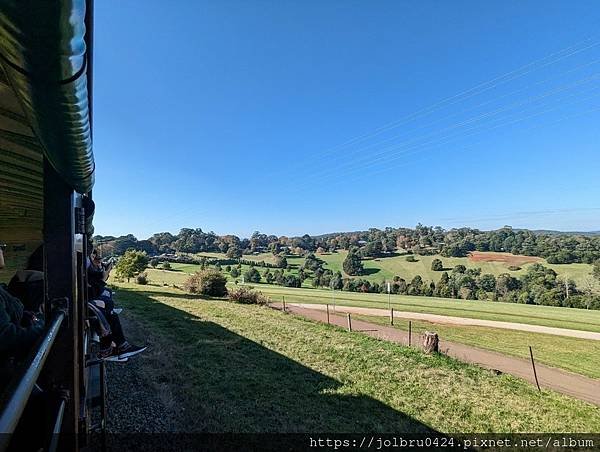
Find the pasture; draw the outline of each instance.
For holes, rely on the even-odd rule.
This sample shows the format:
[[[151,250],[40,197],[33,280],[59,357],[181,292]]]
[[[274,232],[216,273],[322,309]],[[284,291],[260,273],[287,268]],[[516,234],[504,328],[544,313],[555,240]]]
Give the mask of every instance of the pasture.
[[[123,315],[152,346],[141,358],[147,361],[139,380],[157,390],[171,399],[175,414],[186,416],[188,432],[287,432],[325,431],[334,432],[368,431],[377,432],[541,432],[556,431],[587,432],[600,430],[600,412],[592,405],[546,390],[540,395],[535,387],[524,381],[508,375],[497,375],[475,366],[464,364],[442,355],[426,355],[418,351],[279,312],[263,307],[235,304],[221,300],[207,300],[167,287],[118,284],[117,299],[124,308]]]
[[[529,344],[535,347],[537,360],[545,364],[600,379],[600,342],[527,332],[503,330],[496,328],[434,324],[422,321],[412,321],[417,332],[426,328],[436,330],[444,339],[527,359]],[[600,332],[600,311],[494,302],[391,295],[390,300],[395,310],[489,320],[503,321],[588,331]],[[285,296],[286,302],[328,304],[387,309],[389,297],[385,294],[375,294],[335,291],[311,288],[307,280],[302,288],[298,289],[260,283],[252,285],[274,301],[281,301]],[[199,269],[199,265],[172,264],[174,271],[148,269],[150,283],[181,287],[189,274]],[[340,269],[343,258],[343,252],[321,256],[333,270]],[[395,269],[406,268],[419,263],[411,263],[400,257],[389,258],[395,262]],[[292,271],[296,273],[304,258],[292,257],[287,259]],[[490,267],[494,265],[500,274],[503,262],[483,262]],[[374,322],[385,323],[387,318],[368,317]],[[234,285],[236,281],[225,271],[230,286]],[[407,322],[398,320],[397,327],[406,328]],[[259,255],[252,257],[258,261],[269,256]],[[383,260],[365,262],[381,264]],[[250,267],[243,265],[242,272]],[[425,257],[430,262],[434,257]],[[466,261],[462,259],[455,264]],[[259,269],[263,274],[265,269]]]
[[[426,331],[435,331],[445,340],[493,351],[508,355],[529,360],[529,346],[533,347],[536,361],[551,366],[600,380],[600,341],[596,341],[528,332],[473,326],[450,325],[423,321],[412,320],[412,332],[416,336]],[[387,317],[366,316],[354,314],[351,317],[382,325],[389,326],[389,321]],[[403,331],[408,331],[408,321],[396,317],[394,327]]]
[[[418,274],[425,280],[431,280],[437,283],[443,272],[430,270],[433,259],[441,259],[445,270],[450,272],[455,265],[463,265],[468,268],[481,268],[483,274],[488,273],[497,276],[503,273],[508,273],[514,276],[519,276],[525,273],[528,266],[536,262],[553,269],[562,278],[566,277],[574,280],[578,287],[585,287],[591,279],[592,266],[588,264],[550,264],[544,259],[526,256],[517,256],[507,253],[474,253],[471,257],[449,258],[440,255],[424,256],[415,256],[418,262],[408,262],[405,255],[397,255],[373,259],[366,259],[362,260],[365,270],[365,274],[359,277],[374,282],[388,281],[399,275],[408,282]],[[327,264],[323,267],[336,271],[341,271],[344,277],[349,277],[341,268],[348,251],[341,250],[335,253],[315,254]],[[244,255],[243,258],[247,260],[273,262],[273,253],[262,253],[257,255]],[[303,263],[305,258],[289,254],[286,258],[294,273]],[[215,257],[224,259],[225,255],[221,253],[202,253],[197,256]],[[522,269],[514,271],[508,268],[515,265]]]
[[[600,332],[600,311],[557,307],[496,302],[399,295],[391,295],[390,300],[394,310],[435,314],[480,319],[504,321],[596,332]],[[340,305],[388,309],[388,294],[380,294],[338,291],[309,288],[290,288],[259,283],[252,285],[275,301],[281,301],[284,296],[288,302],[329,304],[336,303]],[[182,271],[169,271],[149,269],[148,274],[150,281],[155,283],[181,286],[188,275]]]

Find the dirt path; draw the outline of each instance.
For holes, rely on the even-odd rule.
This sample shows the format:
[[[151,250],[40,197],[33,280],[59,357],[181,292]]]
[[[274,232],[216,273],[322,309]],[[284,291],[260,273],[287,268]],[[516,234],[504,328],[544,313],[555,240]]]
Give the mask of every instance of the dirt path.
[[[440,340],[440,350],[445,354],[464,362],[474,363],[480,366],[516,376],[535,384],[531,363],[526,360],[452,342]],[[541,387],[559,392],[591,403],[600,406],[600,380],[596,380],[536,363],[537,375]],[[352,324],[353,330],[362,332],[372,337],[406,345],[408,341],[408,333],[394,328],[353,319]],[[304,305],[287,303],[286,307],[291,313],[322,322],[327,322],[326,312],[322,309],[323,305],[316,305],[319,309],[308,308]],[[347,317],[338,315],[342,309],[338,308],[337,315],[330,313],[330,323],[343,327],[347,327]],[[418,337],[413,336],[413,341],[418,343]],[[281,309],[281,305],[273,304],[275,308]]]
[[[398,311],[394,309],[394,314],[395,318],[415,320],[422,320],[434,323],[473,326],[479,326],[522,331],[593,340],[600,340],[600,333],[586,331],[543,326],[509,322],[467,318],[423,313],[419,313],[404,311]],[[389,317],[389,311],[385,309],[342,306],[338,305],[335,310],[339,313],[352,313],[371,316],[385,317]],[[321,304],[287,303],[288,306],[295,306],[315,310],[326,310],[326,305]]]

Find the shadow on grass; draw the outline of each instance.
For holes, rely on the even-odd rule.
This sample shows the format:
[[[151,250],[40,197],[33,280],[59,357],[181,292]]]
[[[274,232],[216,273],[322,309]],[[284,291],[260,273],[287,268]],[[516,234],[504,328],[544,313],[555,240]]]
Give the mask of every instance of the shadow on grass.
[[[129,316],[148,332],[150,341],[163,348],[160,353],[169,360],[164,369],[151,369],[152,377],[161,384],[167,384],[179,391],[182,403],[181,412],[187,413],[188,431],[203,432],[241,432],[245,433],[268,432],[284,433],[297,432],[351,432],[437,433],[409,416],[365,395],[337,393],[343,383],[303,365],[254,341],[233,332],[217,324],[155,300],[152,296],[173,297],[184,299],[196,298],[192,296],[150,291],[146,292],[132,291],[119,288],[118,297]],[[310,348],[310,343],[303,344],[298,338],[286,339],[286,332],[278,332],[274,324],[274,335],[279,334],[282,341],[295,341],[294,346]],[[332,366],[340,365],[333,354],[319,359],[321,365],[330,361]]]
[[[375,274],[381,271],[381,269],[377,268],[364,268],[363,271],[362,276],[366,276],[370,275]]]

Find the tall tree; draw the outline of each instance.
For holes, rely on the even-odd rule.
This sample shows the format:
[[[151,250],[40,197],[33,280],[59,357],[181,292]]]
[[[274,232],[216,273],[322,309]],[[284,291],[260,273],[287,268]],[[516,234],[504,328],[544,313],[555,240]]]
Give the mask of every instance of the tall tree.
[[[351,248],[348,253],[348,254],[343,262],[343,269],[345,273],[351,276],[355,276],[362,275],[364,270],[360,257],[356,248]]]
[[[120,278],[126,278],[129,283],[130,278],[134,277],[141,273],[147,268],[149,260],[147,255],[144,251],[128,250],[118,261],[115,267],[116,276]]]

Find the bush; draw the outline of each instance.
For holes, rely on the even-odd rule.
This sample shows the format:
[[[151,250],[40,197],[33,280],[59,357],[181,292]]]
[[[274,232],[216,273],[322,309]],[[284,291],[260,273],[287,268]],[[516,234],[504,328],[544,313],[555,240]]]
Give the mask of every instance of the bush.
[[[245,282],[249,282],[258,283],[261,281],[261,276],[259,272],[253,267],[251,267],[244,275]]]
[[[508,267],[508,270],[513,271],[517,271],[521,270],[521,267],[512,265]]]
[[[268,299],[261,292],[255,291],[250,287],[241,286],[236,288],[229,292],[229,299],[234,302],[242,304],[248,304],[267,305]]]
[[[431,270],[434,271],[443,271],[444,269],[443,264],[441,260],[436,258],[437,259],[433,259],[431,265]]]
[[[184,284],[184,288],[187,292],[216,297],[221,297],[227,295],[226,281],[226,277],[216,270],[210,269],[206,269],[195,273],[188,277]]]
[[[412,255],[407,256],[406,259],[407,262],[415,262],[419,261],[415,258],[415,256],[411,254]]]
[[[169,262],[165,262],[162,264],[162,268],[165,270],[171,270],[171,268],[172,268],[170,263]]]
[[[146,273],[140,273],[140,274],[136,276],[136,283],[141,285],[145,285],[148,284],[148,278]]]

